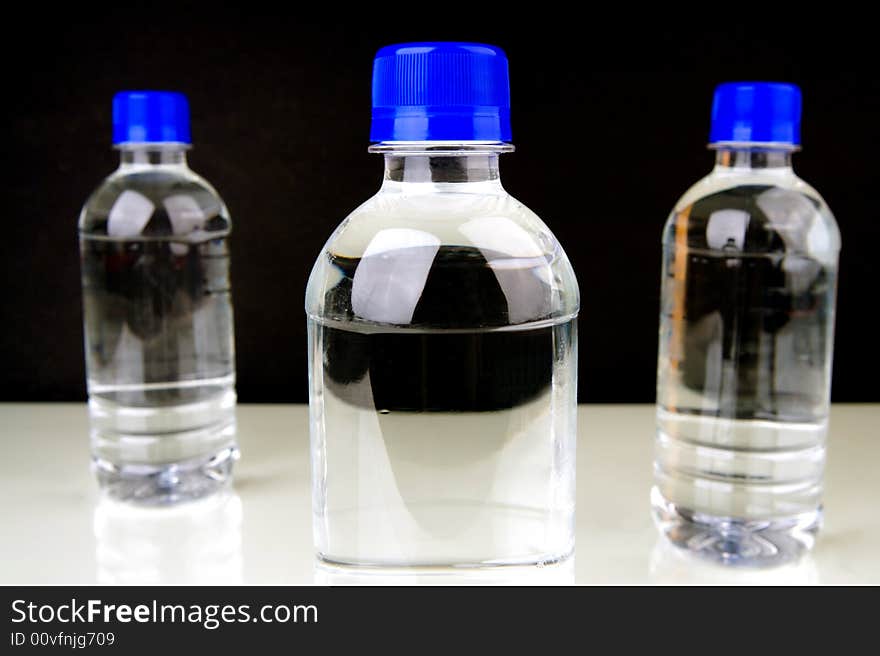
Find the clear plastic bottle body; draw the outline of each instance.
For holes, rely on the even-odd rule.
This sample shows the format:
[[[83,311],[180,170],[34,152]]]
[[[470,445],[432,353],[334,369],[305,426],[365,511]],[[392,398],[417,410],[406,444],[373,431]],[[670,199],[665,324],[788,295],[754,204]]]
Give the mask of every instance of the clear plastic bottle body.
[[[819,194],[793,174],[790,151],[743,147],[719,150],[716,169],[685,194],[669,218],[664,231],[655,454],[655,483],[652,500],[659,527],[675,544],[725,562],[768,565],[790,559],[810,548],[821,521],[821,498],[829,404],[837,266],[841,238],[835,220]]]
[[[227,485],[237,453],[235,437],[235,369],[228,244],[231,225],[226,207],[215,190],[186,166],[185,146],[178,144],[123,145],[120,168],[103,181],[87,201],[79,219],[85,339],[93,462],[101,488],[112,497],[145,504],[168,503],[200,497]]]
[[[574,480],[578,288],[568,260],[549,230],[534,214],[506,193],[498,180],[496,150],[448,146],[420,153],[418,143],[408,147],[387,147],[385,180],[379,193],[355,210],[331,236],[312,271],[305,300],[309,326],[312,453],[316,551],[324,561],[359,566],[480,566],[550,562],[566,558],[573,549]]]

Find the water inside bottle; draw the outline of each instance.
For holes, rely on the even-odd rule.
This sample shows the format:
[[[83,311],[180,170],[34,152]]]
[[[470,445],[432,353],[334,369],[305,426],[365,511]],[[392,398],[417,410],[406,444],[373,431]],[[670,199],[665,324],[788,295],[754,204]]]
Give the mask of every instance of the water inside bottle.
[[[93,455],[99,479],[113,496],[127,499],[172,501],[201,495],[226,479],[235,456],[235,424],[234,357],[228,247],[229,221],[208,189],[167,172],[114,176],[87,205],[80,232],[87,367]]]
[[[661,516],[678,514],[692,518],[695,525],[719,525],[719,531],[689,535],[683,528],[673,540],[705,540],[733,560],[789,556],[819,523],[826,438],[837,255],[825,253],[802,228],[817,206],[807,197],[770,186],[746,185],[713,193],[689,205],[674,219],[664,252],[664,284],[658,379],[658,432],[655,444],[655,509]],[[749,542],[742,535],[759,531],[763,537]],[[789,233],[778,216],[789,216]]]
[[[318,551],[330,560],[345,563],[418,566],[552,561],[568,555],[572,547],[575,384],[576,322],[571,316],[500,327],[510,306],[504,290],[517,290],[521,303],[549,304],[545,257],[491,267],[492,255],[471,247],[442,247],[394,254],[398,269],[402,260],[427,261],[430,268],[407,327],[353,319],[351,308],[359,305],[356,273],[383,262],[326,255],[338,271],[337,284],[325,293],[325,318],[310,317],[313,405],[315,506]]]

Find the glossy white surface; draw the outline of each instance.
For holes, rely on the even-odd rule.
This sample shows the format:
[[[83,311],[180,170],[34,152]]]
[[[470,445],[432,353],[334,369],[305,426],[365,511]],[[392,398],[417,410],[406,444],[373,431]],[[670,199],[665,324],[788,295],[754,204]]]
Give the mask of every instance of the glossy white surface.
[[[880,475],[880,405],[835,405],[832,412],[825,500],[826,522],[813,553],[797,564],[766,570],[732,570],[695,561],[659,541],[650,518],[648,495],[651,483],[654,407],[645,405],[581,406],[579,420],[577,549],[575,559],[560,567],[439,574],[435,573],[345,572],[316,567],[312,553],[307,408],[303,406],[240,405],[238,415],[241,452],[234,493],[168,509],[137,509],[100,499],[88,468],[87,408],[78,404],[0,404],[0,437],[4,457],[0,461],[0,584],[181,583],[325,584],[330,583],[456,584],[661,583],[880,583]]]

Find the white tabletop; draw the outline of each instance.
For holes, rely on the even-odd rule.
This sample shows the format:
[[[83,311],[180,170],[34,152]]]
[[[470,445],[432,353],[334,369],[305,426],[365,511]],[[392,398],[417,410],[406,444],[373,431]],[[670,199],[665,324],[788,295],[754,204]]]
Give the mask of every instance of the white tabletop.
[[[0,584],[179,583],[183,584],[446,583],[746,583],[880,583],[880,405],[835,405],[832,411],[825,502],[825,525],[813,553],[797,563],[773,569],[729,569],[691,559],[659,540],[649,513],[654,409],[647,405],[581,405],[579,422],[576,556],[563,566],[455,574],[350,573],[315,566],[311,529],[307,407],[294,405],[245,405],[238,408],[239,438],[242,451],[233,492],[173,508],[144,510],[101,499],[88,468],[87,408],[80,404],[0,404],[0,428],[3,456],[0,460]]]

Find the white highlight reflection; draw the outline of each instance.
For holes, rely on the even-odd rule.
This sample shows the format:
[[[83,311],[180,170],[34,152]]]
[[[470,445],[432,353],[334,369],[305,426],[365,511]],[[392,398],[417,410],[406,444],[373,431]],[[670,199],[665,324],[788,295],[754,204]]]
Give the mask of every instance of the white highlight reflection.
[[[242,503],[236,492],[227,491],[199,500],[168,507],[139,507],[104,498],[99,501],[94,513],[94,529],[96,540],[97,579],[99,584],[190,584],[242,584]]]
[[[671,544],[663,538],[659,538],[651,554],[650,561],[650,577],[653,584],[678,584],[691,585],[696,584],[719,585],[814,585],[819,583],[818,571],[812,556],[807,554],[796,561],[782,565],[767,568],[726,566],[696,556]]]
[[[203,227],[207,219],[206,215],[193,197],[186,194],[177,194],[166,197],[163,202],[173,229],[173,235],[187,235]]]
[[[172,226],[173,235],[185,236],[188,241],[195,242],[199,241],[205,237],[203,229],[207,217],[193,197],[186,194],[177,194],[166,197],[163,202]],[[178,256],[185,256],[189,249],[187,244],[179,242],[172,242],[170,246],[173,253]]]
[[[467,221],[458,229],[482,254],[491,268],[508,303],[508,318],[510,323],[519,323],[547,315],[550,311],[551,295],[548,288],[553,278],[551,269],[541,245],[523,227],[506,217],[481,217]]]
[[[746,211],[733,209],[716,210],[710,215],[706,228],[706,240],[709,247],[716,250],[723,250],[727,247],[735,247],[739,252],[743,248],[747,229],[751,217]]]
[[[119,238],[133,237],[141,234],[149,221],[155,209],[155,205],[144,195],[134,190],[125,190],[119,195],[111,208],[108,217],[107,232],[109,236]]]
[[[352,307],[356,315],[369,321],[405,325],[411,322],[441,242],[436,236],[420,230],[400,228],[380,230],[369,243],[355,272],[352,283]]]
[[[573,556],[560,563],[541,566],[506,566],[482,568],[401,568],[397,569],[342,567],[333,566],[316,559],[314,571],[314,583],[318,585],[341,586],[345,585],[384,586],[411,586],[424,585],[435,586],[478,585],[501,586],[557,586],[574,584],[575,560]]]

